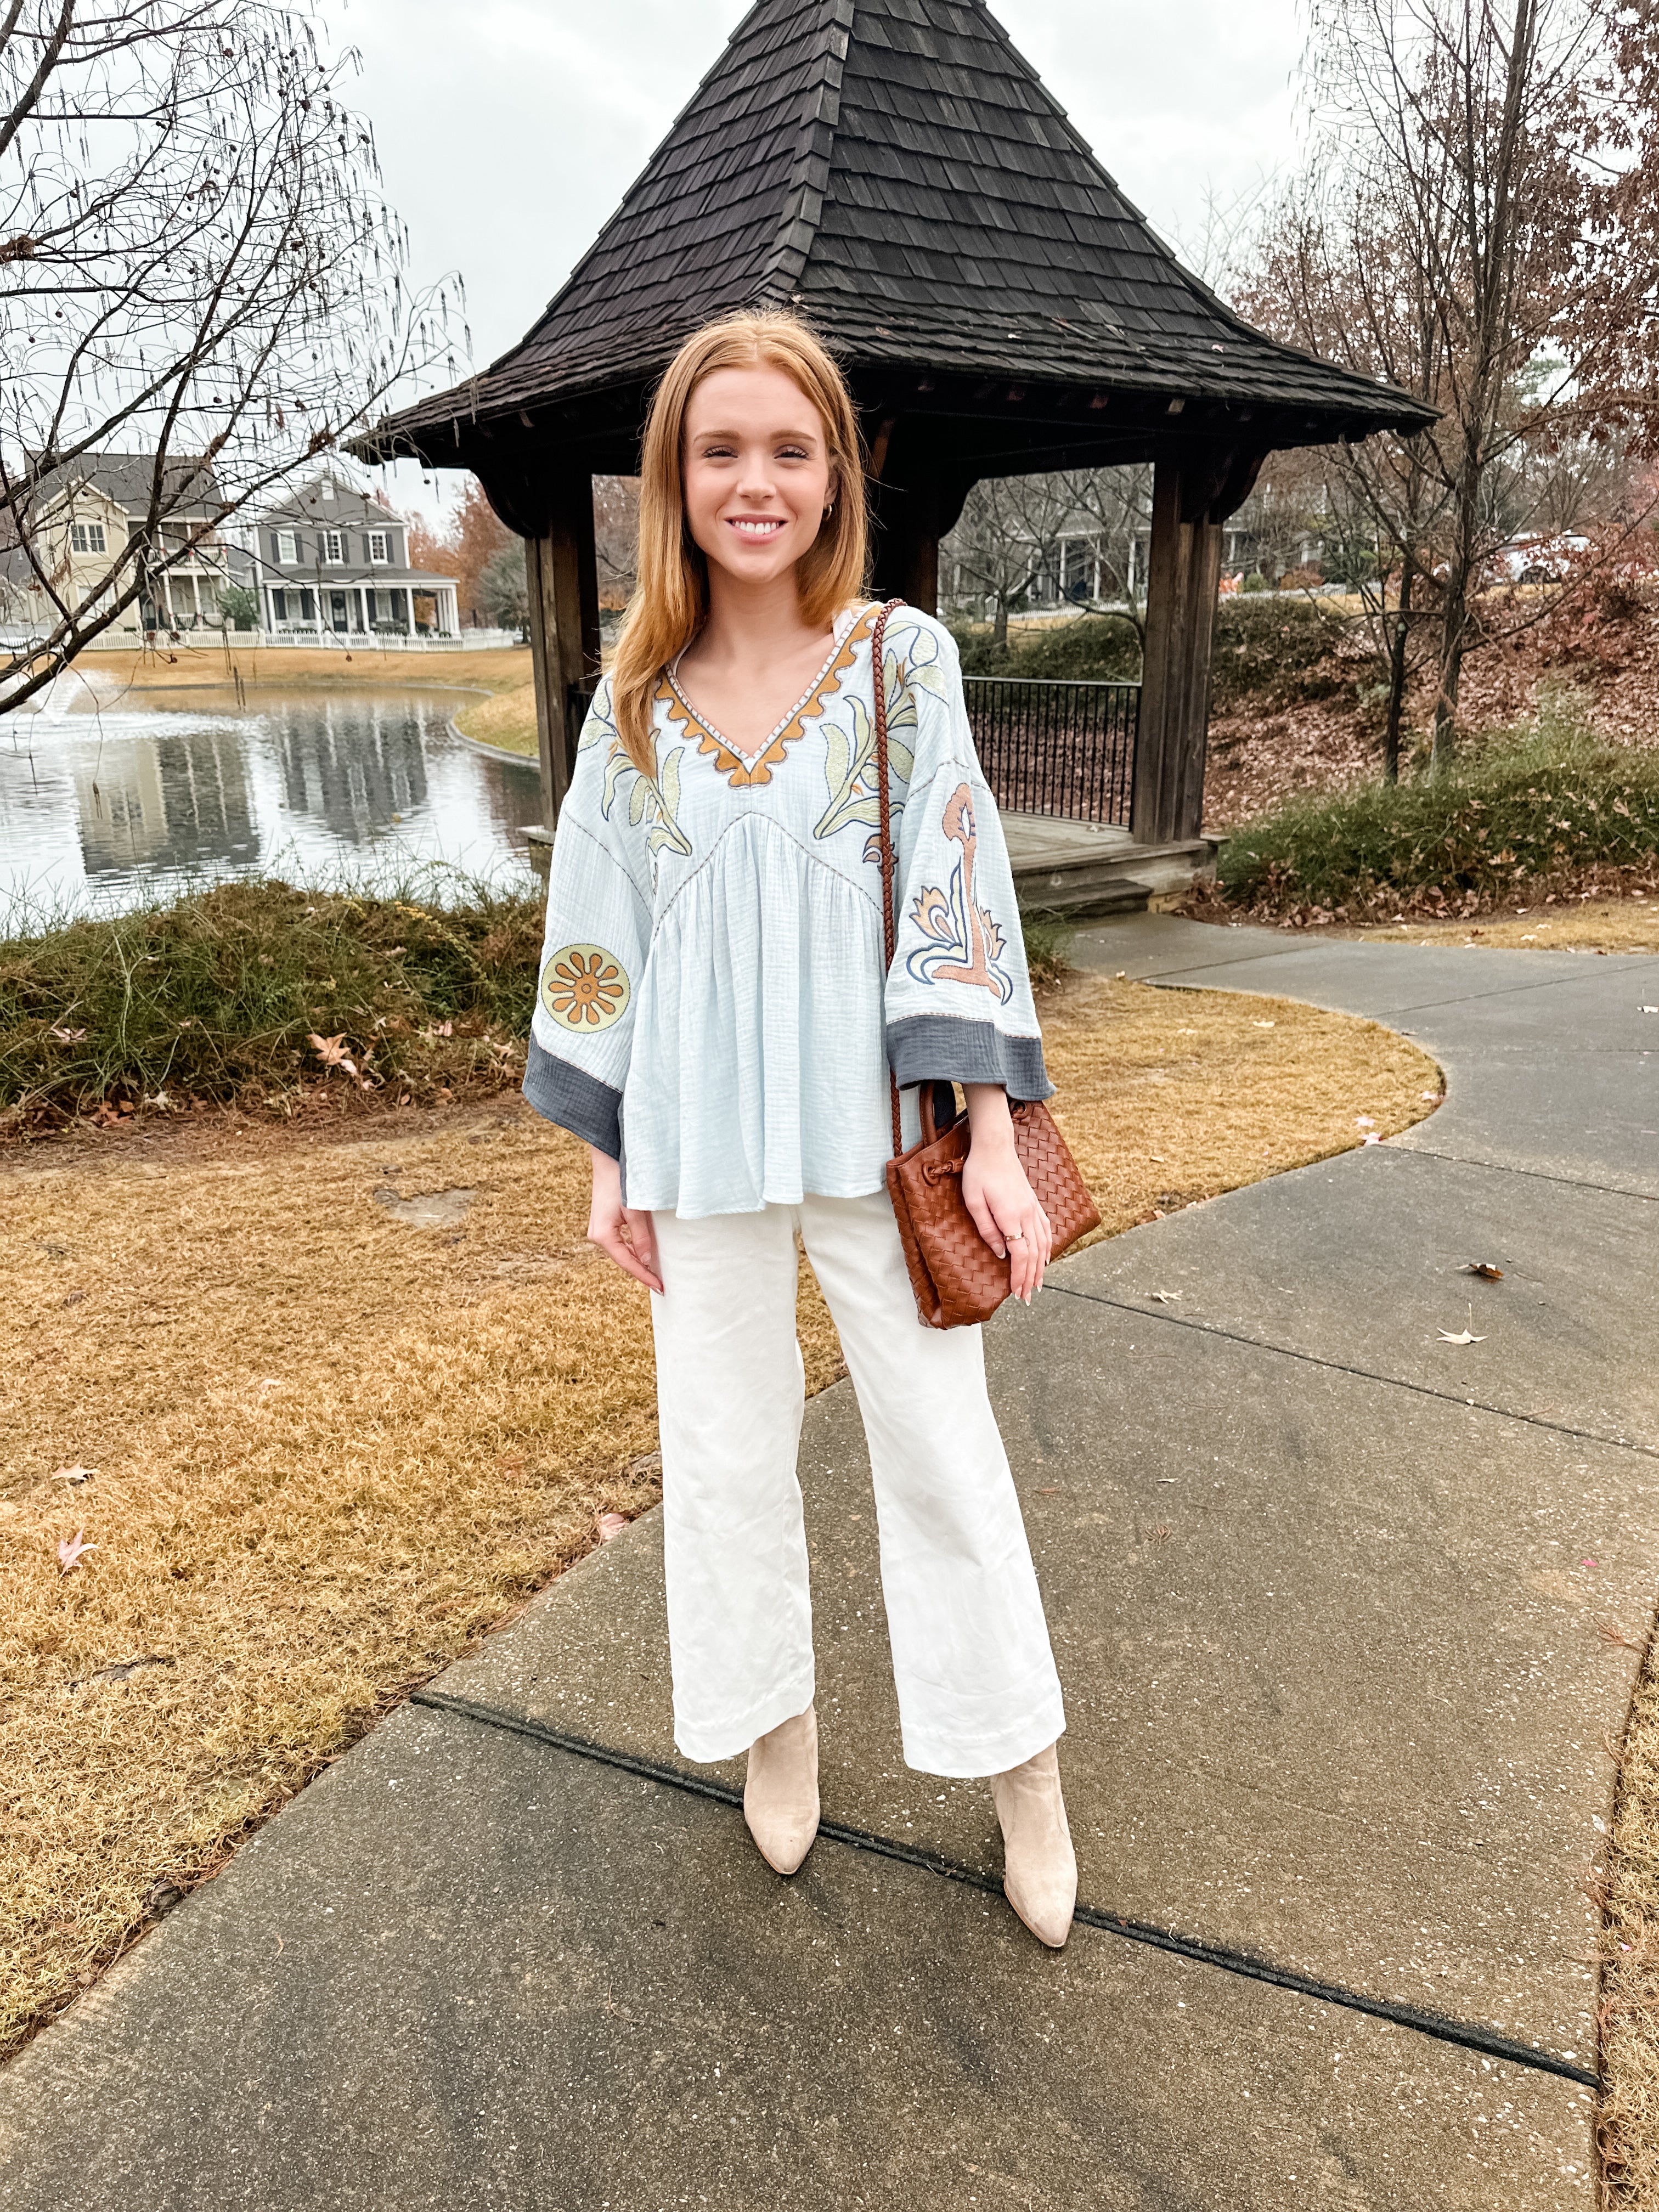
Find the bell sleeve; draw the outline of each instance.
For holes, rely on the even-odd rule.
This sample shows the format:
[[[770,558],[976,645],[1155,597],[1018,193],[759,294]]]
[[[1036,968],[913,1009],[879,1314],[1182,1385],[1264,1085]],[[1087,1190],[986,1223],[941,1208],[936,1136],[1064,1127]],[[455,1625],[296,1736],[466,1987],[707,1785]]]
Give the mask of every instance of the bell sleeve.
[[[933,1079],[1000,1084],[1017,1103],[1051,1097],[1010,865],[996,805],[980,769],[966,708],[955,641],[942,626],[924,617],[895,617],[887,641],[890,739],[895,767],[902,769],[907,744],[914,755],[908,786],[894,819],[896,951],[885,988],[888,1057],[901,1086]]]
[[[647,847],[633,835],[635,810],[617,800],[621,787],[637,779],[618,750],[607,680],[600,684],[585,721],[571,786],[560,811],[550,866],[545,927],[523,1091],[538,1114],[613,1158],[622,1158],[621,1109],[630,1057],[635,1000],[650,938],[651,903]]]

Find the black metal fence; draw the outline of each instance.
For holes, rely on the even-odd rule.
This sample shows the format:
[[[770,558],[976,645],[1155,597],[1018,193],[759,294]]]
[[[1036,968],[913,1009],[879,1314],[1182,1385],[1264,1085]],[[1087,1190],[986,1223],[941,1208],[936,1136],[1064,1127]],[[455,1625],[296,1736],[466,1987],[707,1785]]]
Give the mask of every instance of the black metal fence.
[[[1139,684],[969,677],[963,680],[969,715],[983,772],[1000,807],[1011,811],[1127,826],[1131,810],[1140,689]]]

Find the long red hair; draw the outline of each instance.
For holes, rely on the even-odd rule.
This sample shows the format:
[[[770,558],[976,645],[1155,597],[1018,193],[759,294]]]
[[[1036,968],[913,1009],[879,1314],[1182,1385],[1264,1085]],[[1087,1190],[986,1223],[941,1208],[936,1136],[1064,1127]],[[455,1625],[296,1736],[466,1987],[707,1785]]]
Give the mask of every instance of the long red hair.
[[[644,435],[641,477],[638,580],[618,641],[611,673],[612,708],[623,749],[643,775],[656,773],[652,720],[653,695],[662,671],[699,634],[708,611],[708,563],[685,523],[683,465],[685,417],[690,398],[703,379],[720,368],[767,366],[784,371],[817,409],[823,424],[835,501],[814,542],[795,567],[802,613],[809,624],[828,626],[863,590],[868,556],[867,499],[857,416],[842,370],[817,337],[796,317],[781,312],[754,310],[711,322],[686,340],[653,394]]]

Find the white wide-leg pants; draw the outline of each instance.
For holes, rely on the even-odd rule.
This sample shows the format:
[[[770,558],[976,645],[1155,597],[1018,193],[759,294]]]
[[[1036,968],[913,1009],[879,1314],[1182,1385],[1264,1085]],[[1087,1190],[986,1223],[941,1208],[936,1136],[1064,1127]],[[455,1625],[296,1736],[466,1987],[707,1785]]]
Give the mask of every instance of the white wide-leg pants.
[[[689,1759],[708,1763],[735,1755],[812,1701],[815,1683],[807,1554],[796,1462],[804,1408],[804,1370],[796,1334],[797,1227],[840,1333],[868,1441],[879,1530],[881,1571],[907,1764],[942,1777],[981,1776],[1008,1770],[1054,1742],[1065,1727],[1060,1693],[1019,1505],[986,1389],[980,1329],[931,1330],[919,1322],[889,1199],[883,1192],[850,1199],[808,1195],[800,1205],[687,1221],[665,1212],[653,1215],[664,1291],[653,1301],[663,1462],[665,1546],[677,1744]]]

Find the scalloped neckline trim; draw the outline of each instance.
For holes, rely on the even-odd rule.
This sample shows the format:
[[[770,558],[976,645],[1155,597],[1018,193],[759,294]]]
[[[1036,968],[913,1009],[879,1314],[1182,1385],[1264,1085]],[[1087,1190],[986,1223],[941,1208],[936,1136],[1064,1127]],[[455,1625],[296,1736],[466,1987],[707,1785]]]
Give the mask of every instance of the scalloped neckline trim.
[[[772,769],[784,763],[789,745],[805,734],[807,722],[820,716],[856,658],[856,648],[877,608],[872,602],[838,616],[830,653],[805,691],[751,753],[721,734],[693,705],[678,683],[678,657],[663,673],[655,695],[656,702],[666,702],[670,723],[684,723],[689,734],[697,736],[699,754],[712,757],[717,772],[726,776],[733,788],[769,784]]]

